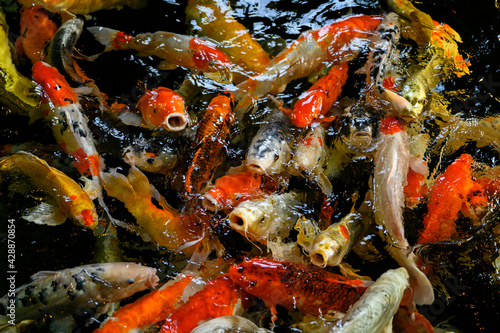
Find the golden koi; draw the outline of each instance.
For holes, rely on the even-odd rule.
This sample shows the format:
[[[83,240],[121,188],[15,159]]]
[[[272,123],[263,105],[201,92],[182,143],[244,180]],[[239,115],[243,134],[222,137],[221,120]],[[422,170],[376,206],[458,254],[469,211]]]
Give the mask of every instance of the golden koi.
[[[52,12],[69,12],[73,14],[80,14],[84,15],[101,10],[120,9],[126,6],[136,9],[146,6],[147,0],[61,0],[20,0],[19,3],[26,5],[38,5]]]
[[[218,82],[225,83],[230,83],[232,80],[231,68],[233,65],[230,59],[212,43],[196,37],[161,31],[139,34],[134,36],[126,34],[120,31],[103,27],[91,27],[87,29],[95,36],[98,41],[106,47],[104,52],[112,50],[126,50],[131,49],[139,52],[139,55],[148,56],[156,56],[164,60],[160,66],[163,69],[173,69],[178,66],[203,72],[204,75]]]
[[[101,178],[103,185],[108,195],[114,197],[123,202],[128,211],[134,216],[139,227],[141,236],[145,239],[150,239],[159,246],[163,246],[171,250],[177,250],[181,245],[195,243],[203,236],[203,232],[197,222],[193,220],[188,216],[184,216],[168,205],[164,199],[149,182],[146,176],[135,167],[131,166],[128,177],[118,173],[114,170],[108,173],[103,171]],[[154,204],[152,200],[154,198],[159,203],[160,207]]]
[[[236,21],[231,14],[232,10],[228,2],[211,0],[209,1],[189,0],[186,9],[186,22],[195,25],[193,29],[198,35],[208,37],[220,43],[218,48],[225,53],[235,65],[240,66],[241,70],[237,69],[233,69],[233,83],[237,84],[246,79],[261,72],[264,67],[268,64],[270,60],[268,54],[243,25]]]
[[[71,218],[78,224],[90,229],[94,229],[98,222],[98,218],[94,204],[85,191],[81,188],[79,184],[58,170],[49,166],[46,162],[31,154],[26,152],[19,152],[12,155],[4,157],[0,159],[0,175],[20,175],[28,177],[29,181],[34,188],[43,190],[48,195],[50,203],[46,202],[32,209],[29,215],[23,217],[24,219],[39,224],[58,225],[64,222],[67,218]]]

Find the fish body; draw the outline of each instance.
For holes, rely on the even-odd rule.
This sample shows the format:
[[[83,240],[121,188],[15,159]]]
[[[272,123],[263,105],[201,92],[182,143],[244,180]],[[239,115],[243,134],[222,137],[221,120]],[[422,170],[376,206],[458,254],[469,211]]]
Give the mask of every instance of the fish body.
[[[128,333],[130,330],[146,328],[158,322],[165,320],[169,314],[175,310],[176,306],[188,284],[193,280],[190,276],[181,275],[181,279],[172,283],[168,283],[159,289],[154,290],[135,301],[124,306],[114,312],[112,317],[108,318],[106,322],[98,329],[93,333]]]
[[[268,64],[270,60],[267,53],[257,41],[242,24],[235,20],[232,14],[232,10],[228,2],[211,0],[209,1],[189,0],[186,9],[186,22],[196,25],[193,28],[199,36],[205,36],[219,42],[219,49],[227,55],[235,65],[242,69],[233,71],[233,83],[237,84],[246,79],[261,72],[264,67]]]
[[[265,195],[266,193],[261,187],[262,180],[260,175],[247,171],[243,171],[235,173],[231,173],[218,178],[216,180],[213,187],[204,194],[202,203],[205,208],[213,211],[231,209],[246,200],[257,199]]]
[[[300,95],[294,105],[293,105],[290,117],[293,124],[298,127],[310,126],[319,117],[326,114],[338,99],[347,80],[348,64],[345,62],[337,66],[332,66],[328,73],[315,82],[309,89]]]
[[[339,275],[334,274],[315,266],[308,266],[301,264],[275,261],[263,258],[248,260],[230,267],[229,273],[234,283],[240,286],[247,292],[262,299],[269,306],[273,307],[280,305],[291,311],[297,309],[309,314],[317,316],[332,314],[336,311],[345,312],[357,301],[367,288],[365,282],[360,280],[348,280]]]
[[[235,94],[238,102],[235,112],[239,120],[255,101],[269,93],[276,94],[284,91],[288,83],[295,79],[308,76],[325,62],[343,62],[356,55],[360,50],[359,43],[351,43],[355,39],[368,37],[380,22],[381,16],[359,15],[354,15],[337,21],[318,29],[305,32],[300,35],[298,39],[277,55],[268,63],[261,73],[246,80],[237,85],[238,90]]]
[[[269,115],[267,122],[261,125],[259,130],[252,140],[246,154],[245,163],[248,169],[252,172],[263,175],[269,175],[281,173],[285,170],[286,163],[291,159],[291,146],[293,142],[293,137],[290,132],[290,120],[280,112]]]
[[[184,188],[187,193],[191,194],[195,194],[199,193],[205,184],[210,181],[214,170],[222,162],[221,157],[230,134],[230,127],[234,121],[233,109],[235,104],[234,95],[230,92],[223,92],[212,99],[203,117],[199,122],[194,141],[192,146],[193,150],[193,156],[191,162],[185,175],[185,181]]]
[[[192,220],[188,217],[180,214],[166,203],[165,199],[159,194],[149,182],[146,176],[135,167],[131,166],[128,178],[114,170],[108,173],[103,173],[101,177],[105,189],[108,195],[112,196],[123,202],[128,211],[134,216],[139,227],[141,236],[146,240],[149,239],[158,245],[163,246],[171,250],[175,250],[180,246],[184,244],[196,241],[202,236],[202,231],[196,221]],[[153,198],[159,203],[160,208],[152,202]]]
[[[365,70],[366,72],[366,82],[367,84],[365,96],[367,104],[380,111],[388,110],[397,116],[412,117],[412,105],[403,97],[384,87],[384,79],[385,79],[390,60],[398,57],[395,53],[395,45],[399,40],[399,35],[400,31],[398,21],[398,15],[394,13],[388,13],[382,20],[378,26],[372,38],[371,50],[368,56]]]
[[[20,10],[20,28],[21,36],[18,37],[16,41],[16,49],[18,56],[25,55],[33,63],[41,60],[41,54],[44,47],[54,36],[58,28],[55,22],[50,19],[49,12],[40,6],[32,5],[34,6],[23,5]]]
[[[38,5],[52,12],[69,12],[73,14],[80,14],[84,15],[101,10],[120,9],[126,6],[137,9],[143,7],[148,2],[144,0],[61,0],[21,0],[18,2],[25,5],[29,5],[33,4]]]
[[[188,301],[174,311],[168,318],[163,325],[160,331],[162,333],[190,333],[202,321],[222,316],[238,314],[242,314],[242,291],[231,279],[228,274],[224,274],[211,281],[207,282],[204,288],[190,297]]]
[[[42,97],[47,106],[44,115],[45,121],[52,127],[52,131],[55,138],[60,147],[68,154],[74,158],[73,164],[80,173],[84,175],[90,175],[95,179],[100,173],[104,166],[102,159],[96,149],[92,134],[88,126],[88,120],[81,105],[78,101],[77,95],[64,78],[55,67],[51,66],[44,62],[39,61],[33,65],[33,79],[42,87]]]
[[[355,244],[360,240],[364,227],[363,216],[359,213],[351,213],[344,217],[341,221],[334,223],[324,230],[316,237],[309,253],[312,263],[320,267],[331,266],[336,266],[340,265],[343,259],[350,251],[354,244]]]
[[[418,243],[437,242],[450,239],[455,232],[455,222],[458,218],[458,214],[468,197],[474,186],[474,182],[472,178],[472,165],[474,161],[471,155],[467,154],[463,154],[451,164],[450,164],[429,190],[428,211],[423,218],[424,229],[418,240]]]
[[[289,232],[293,227],[299,217],[298,205],[299,205],[298,195],[292,192],[280,194],[273,194],[257,199],[250,200],[242,202],[232,210],[228,217],[230,227],[249,239],[263,244],[267,243],[268,239],[274,239],[278,236],[283,239],[287,237]]]
[[[353,304],[346,314],[334,327],[331,332],[340,332],[344,333],[351,332],[374,332],[372,333],[384,332],[385,327],[391,324],[394,316],[397,312],[405,291],[409,285],[408,280],[409,276],[405,268],[401,267],[397,269],[389,270],[380,276],[365,292],[357,302]]]
[[[373,182],[374,203],[373,204],[375,220],[378,225],[382,226],[381,236],[388,244],[387,249],[390,254],[402,267],[406,268],[410,276],[410,284],[414,291],[414,299],[417,304],[431,304],[434,299],[433,289],[427,277],[418,268],[415,263],[415,255],[410,250],[409,244],[405,236],[402,211],[404,204],[404,186],[408,172],[410,157],[410,150],[409,139],[401,121],[392,116],[388,116],[381,120],[379,127],[379,139],[374,158],[375,164]]]
[[[116,50],[136,50],[140,55],[147,56],[155,56],[164,60],[161,66],[164,69],[172,69],[178,66],[203,72],[205,76],[222,83],[230,83],[232,80],[231,68],[233,65],[230,59],[212,43],[196,37],[178,34],[162,31],[151,33],[138,34],[134,36],[126,34],[120,31],[103,27],[91,27],[87,29],[95,36],[98,41],[106,47],[105,51]]]
[[[170,146],[155,147],[144,144],[139,143],[134,145],[129,146],[124,149],[124,159],[127,163],[135,166],[144,171],[153,173],[170,174],[178,159],[178,153]]]
[[[24,152],[19,152],[0,159],[0,176],[8,175],[15,176],[21,175],[27,177],[33,188],[42,190],[48,195],[48,202],[43,203],[38,206],[27,216],[22,217],[28,220],[40,224],[57,225],[62,223],[68,218],[73,219],[77,224],[93,230],[97,226],[98,220],[96,209],[92,201],[84,190],[72,179],[55,168],[51,167],[43,160],[30,153]]]
[[[114,263],[106,263],[85,265],[58,271],[41,271],[31,277],[31,282],[16,289],[15,295],[16,323],[26,320],[40,320],[45,317],[51,317],[54,322],[77,313],[84,313],[94,311],[96,317],[105,312],[109,305],[132,295],[149,287],[155,287],[159,279],[156,275],[156,269],[129,262],[118,262]],[[0,301],[5,313],[9,304],[9,299],[6,294]],[[1,315],[0,328],[4,327],[7,321]]]
[[[166,130],[175,132],[184,130],[189,123],[189,116],[187,113],[183,97],[170,89],[165,87],[159,87],[156,89],[148,90],[139,100],[136,107],[141,113],[144,120],[150,129],[162,128]]]
[[[216,332],[221,333],[225,332],[252,333],[268,333],[273,332],[264,328],[260,328],[254,323],[248,319],[240,316],[232,315],[226,315],[209,320],[199,325],[190,332],[193,333],[211,333]]]

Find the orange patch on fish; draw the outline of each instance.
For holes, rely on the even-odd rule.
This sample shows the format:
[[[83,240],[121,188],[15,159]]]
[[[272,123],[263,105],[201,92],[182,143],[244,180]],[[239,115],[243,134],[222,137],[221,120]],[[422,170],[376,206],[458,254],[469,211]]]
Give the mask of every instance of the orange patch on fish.
[[[399,132],[404,131],[404,126],[403,122],[399,120],[395,117],[391,115],[389,115],[384,118],[380,120],[379,128],[380,132],[386,135],[391,135]]]
[[[87,156],[83,150],[84,149],[80,148],[76,151],[72,152],[72,156],[76,159],[73,162],[73,164],[80,174],[88,174],[94,176],[99,175],[100,171],[100,156],[95,154],[93,155]]]
[[[232,64],[231,60],[221,51],[201,39],[197,38],[192,38],[189,42],[190,49],[194,51],[193,61],[197,67],[201,70],[205,71],[209,70],[211,66],[215,63],[219,66],[225,66],[229,67],[233,65]]]
[[[399,91],[399,87],[398,87],[394,78],[389,76],[387,77],[385,77],[382,84],[384,88],[385,88],[394,92]]]
[[[133,38],[133,36],[123,33],[125,32],[119,31],[116,35],[114,39],[112,41],[112,47],[116,49],[122,49],[123,45],[125,45],[129,43]]]
[[[415,204],[417,204],[427,191],[427,187],[423,183],[424,179],[425,181],[425,176],[421,174],[416,172],[410,168],[407,175],[407,184],[404,188],[404,193],[406,198],[406,202],[408,206],[412,206]]]
[[[98,222],[94,220],[92,212],[90,209],[86,209],[81,212],[81,215],[84,221],[84,225],[89,227],[97,223]]]
[[[347,227],[341,224],[339,227],[341,233],[343,237],[347,240],[349,240],[349,232],[347,228],[345,228]]]
[[[59,73],[57,69],[41,61],[38,61],[33,65],[32,72],[33,79],[39,84],[55,107],[60,107],[78,103],[77,95],[64,78],[64,76]]]

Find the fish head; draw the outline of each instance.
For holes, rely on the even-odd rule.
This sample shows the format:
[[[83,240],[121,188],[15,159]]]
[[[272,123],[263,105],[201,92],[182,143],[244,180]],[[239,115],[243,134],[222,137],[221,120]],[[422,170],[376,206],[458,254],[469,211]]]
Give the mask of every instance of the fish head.
[[[136,107],[138,111],[142,114],[143,119],[150,128],[158,128],[160,127],[170,131],[183,131],[189,123],[189,117],[186,112],[185,103],[183,97],[170,89],[163,87],[159,87],[159,88],[147,91],[139,100]]]
[[[293,161],[301,170],[310,171],[312,170],[325,159],[326,155],[326,151],[324,147],[324,138],[325,132],[322,126],[319,125],[314,128],[310,129],[304,138],[299,141],[295,149],[293,156]]]
[[[87,208],[83,209],[78,213],[80,214],[75,215],[75,220],[81,225],[85,227],[90,229],[94,229],[97,226],[98,222],[98,216],[95,207],[91,207],[93,208]]]
[[[159,280],[156,274],[156,269],[129,262],[112,262],[114,263],[96,264],[89,265],[86,272],[92,279],[96,283],[101,285],[99,289],[100,295],[103,299],[107,299],[111,302],[115,302],[147,288],[156,286]]]
[[[44,30],[49,33],[54,34],[57,29],[57,25],[50,19],[49,12],[43,8],[35,5],[31,6],[23,5],[20,11],[21,15],[20,20],[20,26],[23,37],[30,39],[36,37],[40,30]]]
[[[249,239],[263,243],[266,243],[270,225],[272,218],[268,212],[273,210],[272,203],[263,199],[257,199],[255,200],[245,201],[241,203],[235,208],[231,212],[228,217],[230,227]]]
[[[350,108],[340,117],[338,127],[339,125],[339,134],[342,141],[347,147],[350,150],[361,152],[365,150],[371,145],[374,134],[375,117],[359,104],[357,104]]]
[[[249,171],[260,175],[281,173],[284,169],[286,164],[289,160],[291,156],[291,152],[287,142],[274,137],[268,137],[257,140],[250,146],[247,153],[245,162]]]
[[[310,258],[312,263],[317,266],[321,267],[332,266],[336,266],[340,264],[341,260],[337,259],[342,250],[342,246],[335,238],[323,233],[317,237],[312,246],[312,250],[310,253]]]

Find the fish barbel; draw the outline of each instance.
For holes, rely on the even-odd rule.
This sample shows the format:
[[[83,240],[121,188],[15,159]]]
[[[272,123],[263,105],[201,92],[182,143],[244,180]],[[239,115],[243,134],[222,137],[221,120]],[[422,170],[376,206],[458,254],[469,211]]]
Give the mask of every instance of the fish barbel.
[[[411,251],[405,235],[403,220],[404,192],[404,186],[409,167],[410,153],[409,139],[401,121],[392,116],[388,116],[380,121],[380,132],[374,158],[375,163],[373,181],[373,190],[374,200],[373,205],[375,220],[377,224],[383,227],[380,231],[381,236],[388,244],[387,249],[390,254],[402,267],[406,268],[410,277],[410,284],[414,291],[414,299],[417,304],[430,304],[435,300],[432,286],[425,274],[419,270],[415,263],[415,254]]]
[[[39,189],[44,191],[48,196],[48,202],[43,203],[31,210],[30,214],[23,216],[24,219],[39,224],[54,225],[58,225],[64,222],[68,218],[73,219],[76,223],[89,229],[93,229],[97,226],[98,220],[96,209],[92,201],[84,190],[72,179],[65,174],[55,168],[51,167],[43,160],[28,152],[17,152],[17,153],[4,157],[0,159],[0,182],[5,175],[14,176],[26,176],[34,189]]]
[[[201,1],[197,0],[189,0],[186,9],[186,22],[193,25],[193,30],[200,36],[205,36],[219,42],[219,49],[227,55],[235,65],[242,69],[235,68],[232,70],[233,74],[233,83],[237,84],[246,79],[261,72],[264,67],[268,64],[270,60],[268,54],[244,26],[234,19],[232,15],[232,10],[228,1],[205,0]]]
[[[104,52],[112,50],[133,50],[138,51],[140,56],[155,56],[164,60],[160,65],[161,69],[173,69],[178,66],[203,72],[204,75],[220,83],[230,83],[232,79],[231,67],[234,65],[229,58],[212,43],[197,37],[183,35],[162,31],[138,34],[134,36],[126,34],[120,31],[103,27],[89,27],[88,29],[95,37],[98,41],[106,47]]]
[[[94,311],[96,317],[106,312],[108,307],[113,303],[121,300],[149,287],[155,287],[159,279],[156,275],[156,269],[129,262],[117,262],[85,265],[58,271],[41,271],[31,277],[31,282],[16,289],[15,295],[16,323],[26,320],[40,320],[45,317],[51,317],[57,332],[67,331],[58,326],[57,321],[61,321],[77,313],[82,313]],[[0,301],[1,313],[7,313],[7,307],[11,298],[6,295]],[[0,320],[0,328],[6,327],[7,323],[6,316],[1,315]]]
[[[184,130],[190,121],[186,108],[184,100],[182,96],[168,88],[164,87],[158,87],[158,88],[146,91],[146,92],[139,100],[136,107],[141,113],[144,120],[150,129],[162,128],[169,131],[176,132]]]
[[[80,14],[84,15],[101,10],[120,9],[126,6],[137,9],[145,6],[148,0],[20,0],[19,3],[26,5],[36,4],[52,12],[69,12],[73,14]]]
[[[128,211],[134,216],[139,227],[141,236],[145,239],[150,239],[159,246],[163,246],[171,250],[176,250],[182,245],[197,241],[201,238],[203,233],[200,227],[196,221],[191,220],[188,216],[184,216],[173,209],[150,183],[145,175],[135,167],[131,166],[128,177],[123,176],[114,170],[108,173],[103,171],[101,178],[105,189],[108,195],[112,196],[123,202]],[[159,203],[160,208],[152,202],[153,198]]]
[[[384,330],[387,325],[391,325],[393,318],[397,311],[405,291],[409,285],[408,280],[409,276],[405,268],[401,267],[397,269],[389,270],[381,275],[364,293],[359,300],[350,307],[346,314],[334,327],[331,332],[341,333],[356,332],[367,332],[374,333],[385,332]]]

